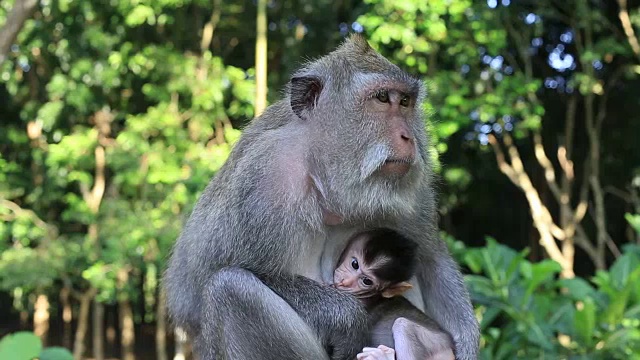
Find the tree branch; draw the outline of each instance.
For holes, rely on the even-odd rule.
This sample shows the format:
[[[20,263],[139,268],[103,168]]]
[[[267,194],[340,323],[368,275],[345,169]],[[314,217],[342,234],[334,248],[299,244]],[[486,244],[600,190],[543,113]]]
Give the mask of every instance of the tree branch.
[[[25,22],[35,11],[39,0],[16,0],[11,11],[7,16],[5,25],[0,31],[0,66],[6,59],[11,47]]]
[[[514,172],[512,167],[506,162],[504,154],[494,135],[490,133],[489,137],[489,142],[493,148],[495,154],[499,169],[510,179],[513,184],[519,187],[520,186]]]
[[[640,45],[636,36],[634,32],[633,26],[632,26],[627,8],[627,0],[617,0],[619,7],[618,16],[620,20],[627,38],[628,42],[636,56],[640,59]]]
[[[4,199],[0,199],[0,207],[5,207],[15,214],[14,216],[5,216],[0,218],[6,221],[10,221],[14,220],[17,216],[24,215],[28,217],[34,224],[36,226],[46,231],[46,240],[52,240],[56,238],[58,234],[58,229],[54,226],[47,223],[43,220],[33,211],[28,209],[24,209],[16,203],[9,200]]]
[[[209,21],[205,25],[203,29],[203,34],[200,47],[202,53],[207,50],[210,46],[213,38],[213,34],[219,22],[221,15],[221,0],[213,0],[213,11]]]
[[[561,251],[555,240],[556,235],[560,239],[564,238],[564,232],[554,222],[547,208],[542,202],[538,193],[525,170],[517,149],[511,137],[508,133],[504,133],[504,143],[508,150],[510,156],[511,164],[507,163],[503,153],[494,135],[489,135],[489,141],[494,149],[500,170],[507,175],[512,182],[523,190],[527,199],[531,211],[531,215],[535,226],[540,236],[540,242],[551,259],[559,263],[562,267],[562,273],[565,278],[570,278],[574,276],[572,259],[568,259]]]

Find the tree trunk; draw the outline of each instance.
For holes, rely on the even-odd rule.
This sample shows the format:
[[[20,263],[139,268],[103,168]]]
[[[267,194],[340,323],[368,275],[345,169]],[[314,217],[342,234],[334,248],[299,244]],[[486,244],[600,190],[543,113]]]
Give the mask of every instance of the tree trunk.
[[[130,301],[128,299],[119,300],[119,308],[121,332],[122,360],[135,360],[134,343],[135,338],[134,331],[134,327],[133,314]]]
[[[6,59],[10,50],[11,46],[14,42],[24,23],[33,13],[35,10],[39,1],[37,0],[16,0],[10,12],[6,17],[6,21],[3,28],[0,31],[0,66]]]
[[[96,360],[104,360],[104,305],[96,299],[94,299],[93,324],[93,332],[92,330],[93,338],[93,355]]]
[[[21,310],[19,314],[20,322],[20,329],[24,330],[29,328],[28,327],[29,317],[29,312],[25,310]]]
[[[88,327],[90,306],[91,306],[91,301],[94,297],[97,291],[96,289],[92,288],[85,293],[80,297],[80,308],[78,316],[78,322],[75,335],[74,351],[73,355],[75,360],[81,360],[85,351],[85,339]]]
[[[60,300],[62,307],[63,331],[62,346],[68,349],[71,349],[72,343],[72,320],[73,316],[71,304],[70,300],[70,296],[71,290],[65,285],[60,292]]]
[[[85,184],[81,185],[80,189],[84,200],[92,214],[97,215],[104,195],[106,184],[105,170],[106,166],[106,161],[105,148],[99,144],[94,150],[95,162],[95,174],[93,187],[89,190]],[[95,299],[94,303],[93,326],[93,352],[95,360],[104,360],[104,305]],[[100,257],[101,246],[99,240],[99,226],[97,222],[93,222],[88,226],[87,239],[92,251],[88,256],[91,261],[97,261]],[[96,112],[93,119],[99,132],[99,141],[104,139],[110,134],[104,129],[109,129],[108,123],[112,120],[112,116],[108,110],[103,109]]]
[[[105,336],[106,338],[107,348],[115,348],[117,339],[116,322],[119,321],[114,311],[106,310],[106,331]]]
[[[123,360],[135,360],[134,343],[135,340],[133,314],[131,304],[127,293],[128,271],[126,268],[121,268],[118,272],[117,276],[120,290],[121,293],[119,297],[119,311],[121,335],[121,355]]]
[[[267,83],[267,17],[266,12],[267,4],[267,0],[257,0],[256,39],[255,69],[256,71],[256,87],[255,110],[255,116],[260,115],[266,107]]]
[[[49,321],[50,317],[49,308],[49,303],[47,295],[39,294],[36,299],[35,305],[34,318],[33,317],[34,334],[40,338],[44,347],[47,343],[47,337],[49,329]]]
[[[166,342],[167,333],[166,328],[166,292],[163,285],[159,290],[159,298],[157,304],[156,316],[157,320],[156,327],[156,355],[158,360],[166,360],[168,359],[167,355]]]

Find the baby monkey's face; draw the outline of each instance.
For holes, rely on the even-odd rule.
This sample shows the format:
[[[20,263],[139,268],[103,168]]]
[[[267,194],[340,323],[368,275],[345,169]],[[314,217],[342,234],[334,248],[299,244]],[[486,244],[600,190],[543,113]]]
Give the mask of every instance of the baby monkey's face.
[[[341,290],[349,292],[355,296],[361,298],[366,298],[382,292],[389,284],[379,279],[374,275],[373,271],[387,259],[383,256],[375,259],[370,263],[365,263],[363,251],[368,240],[367,235],[362,235],[354,240],[345,251],[334,273],[333,281],[335,287]]]

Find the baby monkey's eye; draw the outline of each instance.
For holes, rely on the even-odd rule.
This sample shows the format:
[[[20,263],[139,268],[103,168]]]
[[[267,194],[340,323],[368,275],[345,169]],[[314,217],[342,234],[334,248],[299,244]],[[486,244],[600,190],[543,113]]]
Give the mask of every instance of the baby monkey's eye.
[[[356,258],[352,258],[351,265],[353,269],[358,270],[359,268],[359,266],[358,262]]]
[[[368,287],[368,286],[372,286],[373,285],[373,281],[369,278],[365,277],[362,280],[362,282],[364,285]]]
[[[402,95],[402,96],[400,100],[400,105],[404,107],[410,106],[409,105],[410,97],[407,95]]]
[[[380,102],[385,103],[389,102],[388,90],[381,90],[377,92],[376,97]]]

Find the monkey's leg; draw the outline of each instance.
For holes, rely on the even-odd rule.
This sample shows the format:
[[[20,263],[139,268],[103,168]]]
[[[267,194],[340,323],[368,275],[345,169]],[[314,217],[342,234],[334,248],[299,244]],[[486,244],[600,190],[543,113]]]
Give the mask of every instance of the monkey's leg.
[[[425,305],[425,313],[431,318],[444,330],[451,335],[454,346],[454,351],[457,360],[478,360],[479,326],[472,307],[467,290],[464,284],[463,278],[458,266],[448,253],[442,242],[439,243],[443,247],[440,253],[434,251],[432,255],[421,260],[424,266],[418,273],[418,282]]]
[[[450,341],[443,332],[427,328],[405,318],[401,317],[395,320],[392,329],[395,344],[396,360],[454,360],[454,354],[450,345]]]
[[[204,292],[203,307],[200,333],[194,341],[195,352],[200,355],[199,360],[208,360],[227,359],[231,360],[258,359],[272,360],[328,359],[327,355],[313,331],[286,302],[265,285],[249,271],[237,268],[226,268],[220,270],[208,281]]]
[[[313,330],[330,356],[331,360],[353,360],[366,344],[369,327],[369,316],[361,301],[352,295],[332,287],[327,286],[302,276],[285,275],[260,277],[267,285],[289,304],[293,307],[297,313]]]

